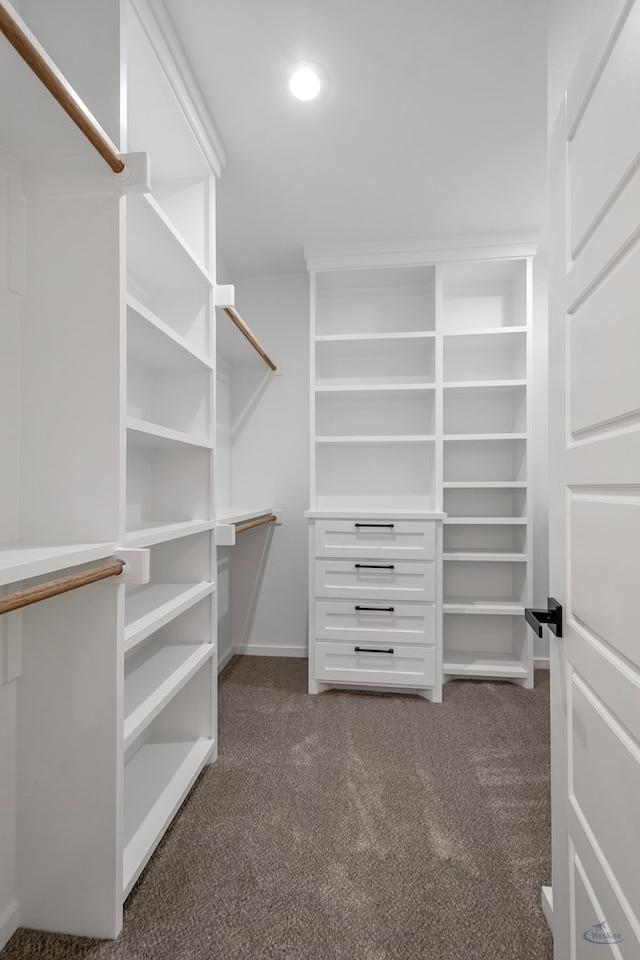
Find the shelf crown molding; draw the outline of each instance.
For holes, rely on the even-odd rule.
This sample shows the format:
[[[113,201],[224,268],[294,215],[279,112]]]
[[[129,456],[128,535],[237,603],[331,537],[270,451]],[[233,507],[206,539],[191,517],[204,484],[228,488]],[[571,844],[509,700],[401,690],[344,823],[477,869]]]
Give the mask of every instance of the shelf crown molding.
[[[226,161],[223,143],[199,88],[170,17],[162,0],[154,0],[153,5],[147,0],[131,0],[132,6],[138,15],[151,44],[165,72],[173,90],[191,126],[206,159],[215,174],[219,178]]]
[[[532,233],[512,235],[494,235],[446,237],[436,237],[409,240],[402,242],[370,242],[339,244],[322,244],[304,245],[304,255],[309,271],[317,271],[341,269],[356,269],[361,267],[427,265],[445,262],[496,259],[520,259],[536,255],[538,237]]]

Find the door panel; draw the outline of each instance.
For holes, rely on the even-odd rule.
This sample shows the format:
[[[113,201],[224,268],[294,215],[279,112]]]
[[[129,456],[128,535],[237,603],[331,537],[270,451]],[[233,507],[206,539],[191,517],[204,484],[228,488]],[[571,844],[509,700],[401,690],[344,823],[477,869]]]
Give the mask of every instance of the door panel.
[[[629,15],[606,61],[569,144],[570,183],[570,238],[573,251],[583,241],[588,231],[601,215],[609,200],[618,189],[640,153],[640,125],[628,121],[640,115],[640,8],[636,2],[628,5]]]
[[[629,629],[637,615],[638,591],[640,587],[640,566],[636,558],[640,541],[640,499],[626,501],[622,493],[612,500],[587,496],[583,499],[573,498],[570,502],[569,518],[570,536],[571,613],[593,634],[606,639],[608,644],[631,661],[636,667],[640,667],[640,647],[637,630]]]
[[[565,571],[552,584],[567,612],[563,638],[551,637],[552,685],[552,786],[554,939],[556,960],[578,960],[605,955],[640,960],[640,651],[637,606],[640,589],[640,96],[640,0],[616,2],[617,17],[603,15],[578,64],[571,88],[564,142],[553,140],[550,194],[557,205],[550,305],[551,379],[556,407],[551,412],[565,424],[564,439],[557,432],[551,458],[553,515],[566,534],[550,531],[551,571]]]
[[[638,370],[640,354],[640,326],[638,310],[640,299],[640,249],[638,245],[609,275],[607,279],[572,315],[570,327],[570,391],[570,425],[573,434],[640,410],[640,376]]]
[[[606,705],[578,674],[574,673],[571,679],[569,718],[569,790],[570,802],[589,836],[592,844],[612,883],[623,889],[631,904],[640,902],[640,832],[621,829],[621,825],[633,823],[640,809],[640,748]],[[621,791],[612,787],[616,782],[625,785]]]

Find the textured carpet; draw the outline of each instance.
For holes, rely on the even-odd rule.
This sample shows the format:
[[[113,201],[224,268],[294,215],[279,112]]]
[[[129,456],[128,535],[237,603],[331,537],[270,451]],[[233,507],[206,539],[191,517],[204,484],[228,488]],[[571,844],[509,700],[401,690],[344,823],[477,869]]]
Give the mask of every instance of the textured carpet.
[[[306,660],[234,657],[220,679],[220,761],[203,773],[127,902],[123,934],[113,943],[19,930],[0,955],[1,959],[96,960],[361,960],[551,960],[551,939],[539,906],[541,885],[550,881],[549,746],[548,676],[540,671],[534,692],[509,684],[464,681],[447,684],[442,706],[415,697],[334,691],[314,697],[306,695]]]

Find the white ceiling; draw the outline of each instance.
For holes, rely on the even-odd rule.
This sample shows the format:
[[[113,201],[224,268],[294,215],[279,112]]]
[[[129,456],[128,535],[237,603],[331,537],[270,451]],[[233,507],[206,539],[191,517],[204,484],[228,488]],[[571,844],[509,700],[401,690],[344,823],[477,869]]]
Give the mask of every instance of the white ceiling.
[[[232,276],[304,271],[303,244],[360,241],[399,241],[422,237],[538,231],[545,204],[546,144],[546,0],[188,0],[164,1],[225,146],[227,162],[219,189],[218,242],[222,260]],[[288,67],[299,58],[317,61],[329,72],[330,90],[314,103],[296,102],[287,91]]]

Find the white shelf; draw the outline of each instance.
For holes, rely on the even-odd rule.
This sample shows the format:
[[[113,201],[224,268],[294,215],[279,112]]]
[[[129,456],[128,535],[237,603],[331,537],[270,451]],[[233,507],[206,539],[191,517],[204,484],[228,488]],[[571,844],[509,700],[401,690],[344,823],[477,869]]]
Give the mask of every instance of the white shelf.
[[[212,361],[192,347],[188,341],[131,295],[127,295],[126,302],[130,315],[127,331],[127,349],[129,357],[133,356],[143,362],[160,370],[184,370],[205,368],[209,371],[213,369]],[[131,314],[139,319],[140,323],[132,322]]]
[[[136,277],[151,289],[175,289],[182,290],[197,286],[213,289],[213,278],[177,232],[160,206],[150,194],[138,195],[131,194],[127,197],[128,253],[129,266]]]
[[[431,435],[398,435],[378,436],[358,435],[356,436],[315,436],[315,442],[319,444],[401,444],[430,443],[435,441],[435,436]]]
[[[444,331],[444,337],[466,337],[473,336],[482,337],[506,334],[527,334],[527,326],[503,326],[501,327],[491,327],[476,329],[464,329],[448,332]]]
[[[125,545],[133,547],[145,547],[202,532],[212,530],[216,522],[212,520],[191,520],[170,523],[154,522],[142,522],[131,526],[124,539]]]
[[[528,520],[524,517],[452,517],[448,516],[444,523],[454,525],[526,525]]]
[[[505,388],[526,387],[528,382],[524,379],[488,379],[484,380],[454,381],[443,383],[443,388],[447,390],[456,389],[454,390],[495,388]]]
[[[471,653],[450,654],[445,653],[443,667],[444,675],[456,676],[494,677],[508,679],[525,679],[529,676],[526,666],[515,658],[509,658],[503,655],[495,657],[478,655]]]
[[[443,560],[448,561],[481,562],[527,562],[528,558],[526,553],[513,552],[497,550],[493,551],[489,550],[478,551],[468,550],[457,550],[443,553]]]
[[[315,389],[317,393],[350,393],[355,392],[378,393],[401,392],[414,392],[433,391],[437,388],[434,382],[403,382],[392,383],[386,382],[382,383],[334,384],[320,384],[316,385]]]
[[[329,392],[333,390],[337,392],[346,392],[352,389],[378,391],[387,389],[392,390],[433,390],[436,386],[433,377],[418,378],[413,374],[405,377],[398,375],[389,375],[374,377],[368,375],[357,378],[352,376],[344,377],[317,377],[315,388],[316,392]]]
[[[203,738],[193,741],[145,744],[125,766],[125,844],[123,858],[123,897],[128,895],[161,838],[215,747],[215,741]]]
[[[488,433],[466,434],[449,434],[442,436],[445,442],[491,441],[516,440],[526,440],[527,433]]]
[[[143,587],[127,595],[125,605],[125,618],[124,647],[126,653],[151,634],[212,593],[216,586],[210,582],[197,583],[153,583]]]
[[[312,519],[358,518],[362,520],[383,518],[391,520],[397,519],[438,520],[442,520],[447,515],[440,511],[416,508],[398,509],[392,507],[388,509],[375,509],[368,507],[356,510],[353,506],[342,508],[338,506],[331,509],[310,509],[304,512],[305,518]]]
[[[455,481],[447,481],[443,482],[443,489],[526,489],[528,485],[526,481],[465,481],[461,482]]]
[[[315,343],[332,342],[365,341],[386,341],[409,340],[420,340],[432,338],[436,336],[435,331],[421,331],[419,332],[382,333],[347,334],[327,335],[320,335],[315,337]]]
[[[124,735],[124,745],[125,751],[169,702],[213,655],[215,651],[215,643],[189,644],[168,644],[155,648],[151,645],[148,658],[144,659],[130,674],[125,676],[124,693],[125,706]]]
[[[451,614],[491,615],[524,616],[524,606],[513,602],[504,601],[476,600],[465,598],[445,598],[443,604],[443,612]]]
[[[130,439],[137,444],[159,447],[166,447],[181,444],[202,448],[213,449],[213,443],[205,439],[195,437],[190,434],[174,430],[133,417],[126,417],[126,426]]]
[[[260,507],[235,507],[220,508],[216,513],[216,524],[233,524],[240,523],[271,514],[276,512],[272,506]]]
[[[42,576],[83,564],[112,557],[118,551],[114,543],[89,543],[73,544],[20,541],[8,541],[0,544],[0,586],[19,582],[26,579]]]

